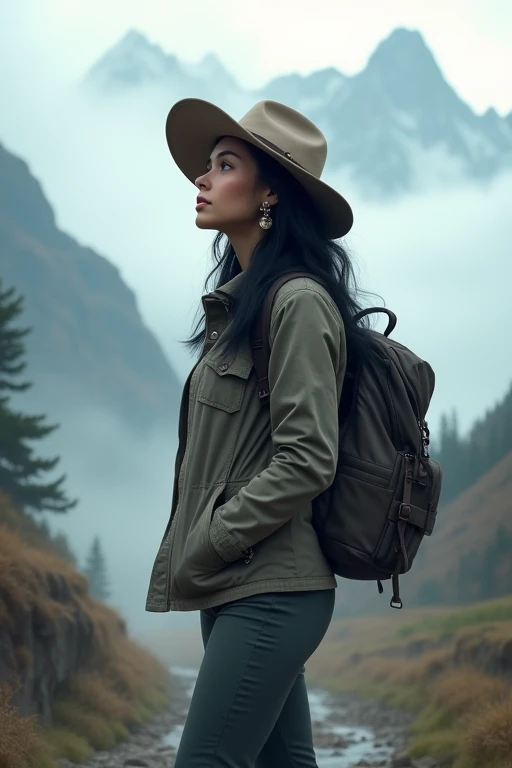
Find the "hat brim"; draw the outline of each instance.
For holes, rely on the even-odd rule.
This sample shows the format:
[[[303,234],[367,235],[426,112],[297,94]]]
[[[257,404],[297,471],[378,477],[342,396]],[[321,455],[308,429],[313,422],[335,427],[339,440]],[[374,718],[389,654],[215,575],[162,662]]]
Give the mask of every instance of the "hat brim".
[[[257,147],[273,157],[301,183],[313,200],[325,221],[325,235],[331,239],[337,239],[347,234],[353,223],[353,213],[349,204],[341,194],[306,170],[260,141],[223,110],[211,103],[201,99],[189,98],[178,102],[170,109],[166,122],[166,139],[171,154],[178,167],[192,183],[206,172],[206,165],[217,140],[222,136],[231,136],[245,141]]]

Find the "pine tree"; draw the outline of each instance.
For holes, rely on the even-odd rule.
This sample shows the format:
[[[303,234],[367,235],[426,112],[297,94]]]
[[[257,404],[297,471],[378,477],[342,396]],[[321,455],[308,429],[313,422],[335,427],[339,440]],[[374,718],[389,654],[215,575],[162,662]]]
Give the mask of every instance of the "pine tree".
[[[53,470],[59,462],[59,457],[48,459],[37,458],[28,442],[42,439],[54,431],[58,425],[45,424],[46,417],[41,415],[31,416],[14,410],[10,403],[10,397],[4,392],[23,392],[32,385],[27,382],[17,380],[26,367],[24,338],[31,330],[12,327],[12,323],[23,311],[23,297],[16,296],[13,288],[4,291],[0,279],[0,490],[9,496],[13,504],[22,510],[66,512],[76,504],[76,500],[69,500],[62,487],[66,475],[46,484],[38,479],[43,475]]]
[[[90,593],[94,598],[104,601],[110,597],[109,580],[108,580],[106,560],[101,545],[100,539],[97,535],[93,540],[83,571],[88,580]]]

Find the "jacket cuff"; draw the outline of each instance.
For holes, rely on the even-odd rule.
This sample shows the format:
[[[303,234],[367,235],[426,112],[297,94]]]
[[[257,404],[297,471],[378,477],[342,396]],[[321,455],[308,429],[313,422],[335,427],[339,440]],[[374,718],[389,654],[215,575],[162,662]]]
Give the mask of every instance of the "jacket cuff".
[[[210,526],[209,533],[210,541],[218,556],[227,563],[233,562],[241,558],[243,554],[238,548],[218,515],[214,515],[213,519]]]

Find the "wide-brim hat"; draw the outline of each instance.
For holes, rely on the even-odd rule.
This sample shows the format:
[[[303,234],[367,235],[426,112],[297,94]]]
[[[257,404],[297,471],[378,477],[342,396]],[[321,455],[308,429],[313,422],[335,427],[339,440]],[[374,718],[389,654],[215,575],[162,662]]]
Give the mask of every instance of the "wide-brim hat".
[[[259,102],[238,122],[217,106],[202,99],[188,98],[179,101],[170,109],[166,123],[166,136],[169,149],[177,165],[187,178],[193,182],[206,172],[206,166],[212,150],[220,137],[231,136],[246,141],[272,156],[300,182],[318,209],[325,223],[325,233],[331,240],[346,235],[353,223],[352,209],[343,196],[320,179],[327,156],[327,143],[325,137],[318,127],[299,112],[278,102],[267,100]]]

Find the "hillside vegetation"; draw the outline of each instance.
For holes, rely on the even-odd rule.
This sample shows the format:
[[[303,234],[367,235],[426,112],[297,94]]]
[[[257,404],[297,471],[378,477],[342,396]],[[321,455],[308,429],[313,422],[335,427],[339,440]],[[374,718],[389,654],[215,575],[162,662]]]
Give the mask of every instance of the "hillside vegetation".
[[[27,544],[11,525],[0,524],[0,644],[3,650],[0,665],[0,767],[8,768],[49,768],[59,756],[78,762],[84,762],[94,749],[107,749],[128,737],[130,728],[151,718],[169,700],[169,679],[166,668],[155,660],[146,650],[128,637],[123,620],[116,612],[90,597],[86,579],[67,561],[51,551],[51,543],[40,547]],[[0,504],[5,518],[14,519],[18,513],[11,509],[7,513],[5,498]],[[26,524],[26,528],[35,537],[33,526]]]
[[[438,440],[434,434],[434,444],[431,449],[435,457],[442,465],[444,469],[443,489],[442,493],[443,503],[448,503],[471,486],[493,468],[508,454],[512,451],[512,383],[503,398],[485,413],[483,417],[476,420],[466,435],[460,435],[457,413],[453,412],[450,416],[444,415],[441,420]]]
[[[308,665],[308,680],[331,690],[348,691],[382,699],[389,705],[416,712],[409,753],[414,757],[426,756],[441,757],[456,768],[512,768],[512,596],[464,608],[408,611],[385,619],[367,618],[334,621],[322,645]]]
[[[511,451],[481,478],[447,505],[440,508],[433,536],[423,544],[413,568],[404,580],[404,592],[409,600],[422,604],[452,604],[468,603],[512,593],[512,453]]]

